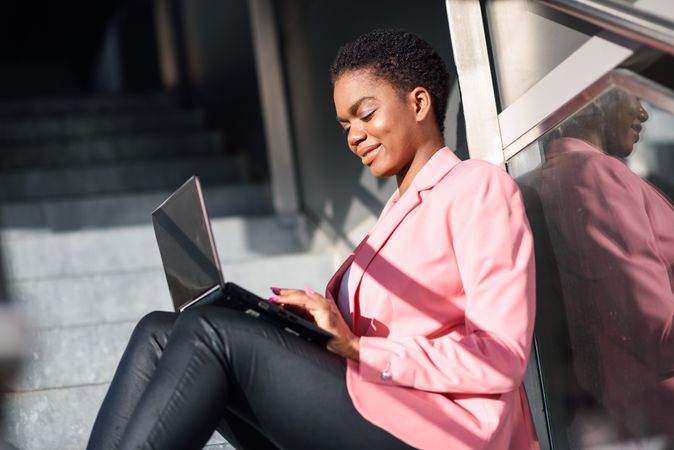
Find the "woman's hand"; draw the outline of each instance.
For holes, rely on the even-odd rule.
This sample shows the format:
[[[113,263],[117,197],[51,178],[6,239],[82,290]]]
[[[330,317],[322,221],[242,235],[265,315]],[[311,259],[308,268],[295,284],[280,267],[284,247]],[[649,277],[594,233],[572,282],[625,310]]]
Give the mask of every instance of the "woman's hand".
[[[334,337],[327,342],[327,349],[343,357],[358,361],[360,348],[359,338],[352,332],[334,302],[309,289],[304,290],[271,288],[276,295],[269,299],[279,304],[291,306],[293,313],[298,308],[311,316],[318,327],[332,334]]]

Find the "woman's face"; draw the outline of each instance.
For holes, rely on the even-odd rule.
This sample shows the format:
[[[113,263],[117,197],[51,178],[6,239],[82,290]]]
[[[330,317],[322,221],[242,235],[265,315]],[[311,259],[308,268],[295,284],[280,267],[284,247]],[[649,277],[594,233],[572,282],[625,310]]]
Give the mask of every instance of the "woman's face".
[[[616,91],[608,105],[605,105],[606,122],[604,125],[604,135],[605,151],[610,154],[623,158],[625,158],[631,154],[635,144],[640,138],[642,131],[642,124],[650,117],[637,97],[622,91]]]
[[[374,75],[369,69],[346,71],[335,81],[333,94],[338,121],[344,129],[349,147],[361,160],[364,165],[368,166],[372,174],[378,177],[392,176],[400,173],[408,168],[415,156],[416,140],[415,134],[416,126],[414,101],[398,91],[387,81]]]

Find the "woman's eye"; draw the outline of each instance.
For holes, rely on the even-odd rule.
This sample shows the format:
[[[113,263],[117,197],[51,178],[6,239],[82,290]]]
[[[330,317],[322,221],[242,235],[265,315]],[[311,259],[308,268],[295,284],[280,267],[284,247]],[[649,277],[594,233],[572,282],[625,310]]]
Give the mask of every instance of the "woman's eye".
[[[370,120],[371,119],[373,115],[376,110],[372,110],[372,111],[368,113],[361,117],[361,120],[366,122]]]

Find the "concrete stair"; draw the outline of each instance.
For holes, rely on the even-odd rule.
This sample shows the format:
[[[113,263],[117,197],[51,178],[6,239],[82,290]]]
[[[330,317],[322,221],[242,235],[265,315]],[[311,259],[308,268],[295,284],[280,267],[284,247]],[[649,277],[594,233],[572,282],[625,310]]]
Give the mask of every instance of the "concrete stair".
[[[0,201],[11,201],[115,193],[160,189],[169,186],[179,186],[192,175],[198,175],[204,184],[215,184],[224,177],[230,182],[240,183],[246,179],[246,160],[241,156],[212,156],[208,157],[174,158],[163,158],[159,161],[143,161],[111,163],[100,166],[93,165],[55,168],[38,168],[22,171],[18,173],[6,172],[0,177]]]
[[[44,232],[13,234],[13,230],[6,230],[5,242],[11,293],[31,325],[28,348],[28,358],[13,386],[13,393],[5,396],[7,403],[7,420],[3,435],[12,444],[21,449],[83,449],[95,415],[134,325],[138,319],[153,309],[171,310],[171,303],[152,230],[150,225],[63,232]],[[324,286],[336,265],[326,239],[300,216],[290,223],[267,216],[253,218],[233,217],[214,219],[214,232],[225,277],[238,283],[263,296],[269,296],[270,285],[311,286],[318,290]],[[224,445],[224,441],[216,435],[210,442]]]
[[[243,156],[228,156],[221,152],[222,137],[206,129],[172,130],[148,119],[159,110],[164,118],[175,116],[176,100],[165,95],[133,98],[69,99],[24,102],[0,106],[0,142],[0,199],[0,237],[9,292],[30,327],[25,340],[27,357],[9,392],[0,396],[4,404],[4,423],[0,424],[0,437],[20,450],[84,449],[95,416],[136,321],[151,310],[171,310],[170,298],[150,219],[150,212],[189,176],[196,172],[202,179],[224,276],[262,296],[269,296],[268,285],[322,288],[337,265],[328,239],[302,216],[278,218],[272,214],[269,185],[246,183],[247,163]],[[212,450],[233,449],[216,432],[206,447]],[[18,131],[26,123],[41,124],[39,139]],[[113,117],[120,114],[126,117],[147,118],[154,130]],[[78,118],[69,122],[59,115]],[[60,121],[66,129],[51,126]],[[77,124],[87,123],[85,132]]]
[[[220,154],[223,146],[221,135],[215,132],[171,132],[167,134],[143,133],[128,135],[107,136],[85,140],[51,140],[41,145],[31,145],[24,142],[3,145],[0,170],[12,170],[40,167],[74,166],[78,165],[95,164],[99,165],[112,162],[142,160],[151,160],[158,157],[166,158],[216,156]]]
[[[181,106],[178,98],[166,95],[149,96],[110,97],[37,100],[0,104],[0,202],[10,202],[165,189],[173,189],[192,174],[199,174],[205,185],[242,183],[248,179],[246,154],[226,155],[221,133],[206,128],[204,114],[199,108]]]
[[[120,111],[140,111],[170,109],[180,106],[180,100],[174,96],[162,93],[144,94],[146,95],[122,96],[109,95],[105,96],[36,98],[31,99],[13,100],[0,104],[0,118],[35,117],[47,117],[56,115],[84,113],[93,114],[110,114]]]
[[[94,228],[143,224],[149,223],[149,214],[171,194],[172,190],[154,190],[152,191],[110,194],[92,196],[18,202],[0,204],[0,222],[5,228],[3,235],[5,239],[44,232],[61,231],[84,228]],[[209,212],[215,217],[243,214],[250,216],[269,214],[272,209],[269,187],[266,183],[256,184],[239,184],[215,185],[204,189]]]
[[[113,136],[122,133],[128,134],[161,130],[186,131],[193,131],[201,129],[203,116],[200,110],[168,110],[160,111],[135,111],[102,116],[87,114],[60,115],[53,117],[46,117],[3,120],[0,124],[0,142],[4,143],[19,142],[32,142],[49,139],[64,140],[71,140],[82,139],[97,136]]]

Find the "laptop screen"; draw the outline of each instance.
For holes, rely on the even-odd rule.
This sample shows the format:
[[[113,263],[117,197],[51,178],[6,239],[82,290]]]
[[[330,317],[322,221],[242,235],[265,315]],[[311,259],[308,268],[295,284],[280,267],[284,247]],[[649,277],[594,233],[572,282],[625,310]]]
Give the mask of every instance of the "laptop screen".
[[[154,228],[171,296],[176,310],[222,283],[217,257],[199,181],[197,177],[192,177],[175,192],[159,207],[152,214]]]

